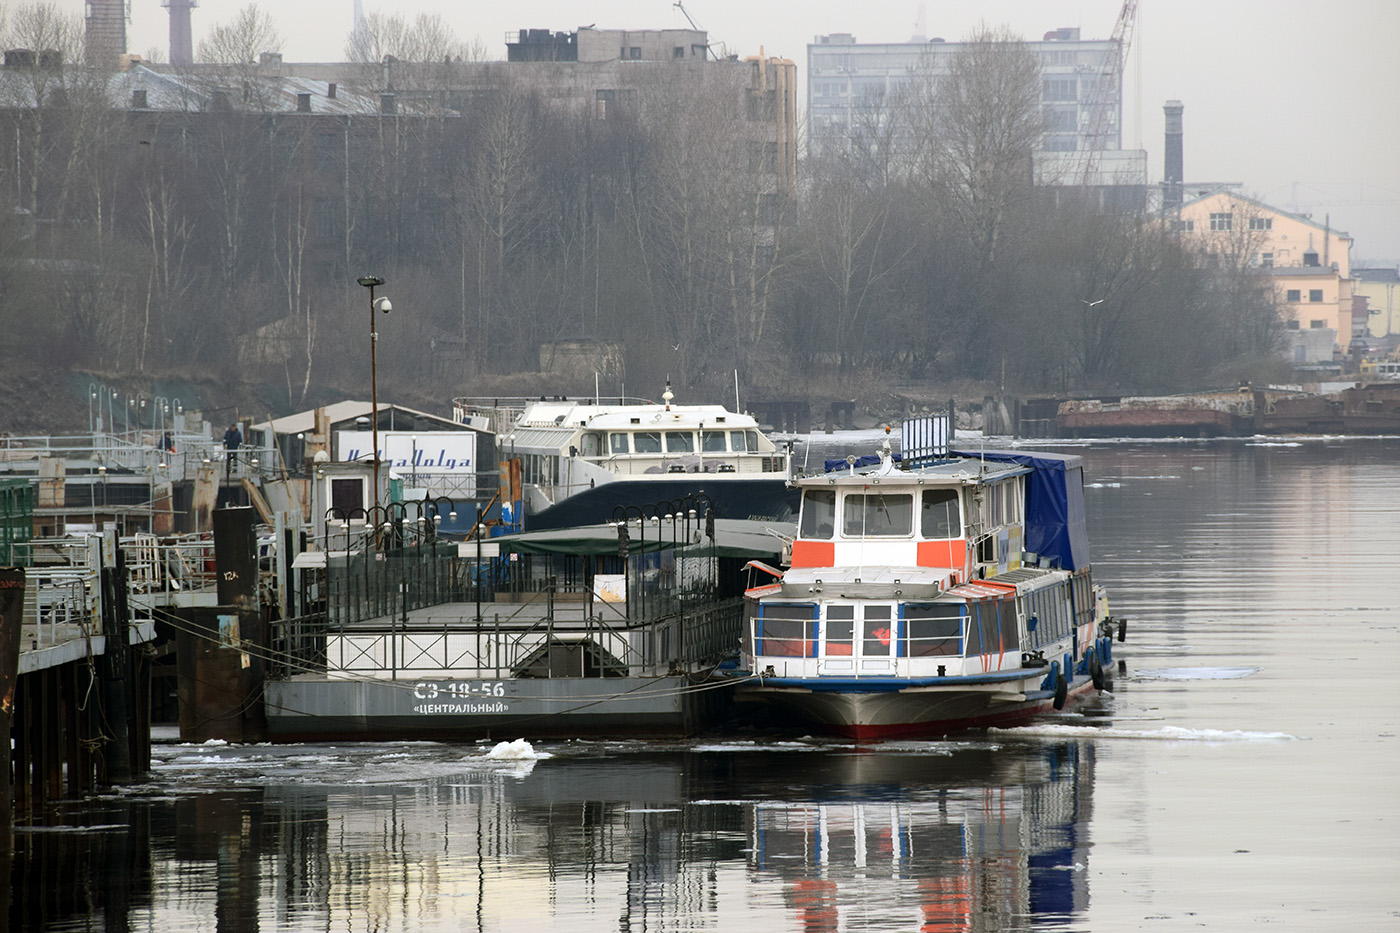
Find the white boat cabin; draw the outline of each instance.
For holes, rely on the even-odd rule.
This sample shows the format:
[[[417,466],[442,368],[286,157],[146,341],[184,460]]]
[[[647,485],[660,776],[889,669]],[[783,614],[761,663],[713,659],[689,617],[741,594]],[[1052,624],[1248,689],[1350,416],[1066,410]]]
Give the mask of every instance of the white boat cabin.
[[[746,649],[753,669],[778,678],[866,677],[939,678],[1008,671],[1073,652],[1076,630],[1093,619],[1093,592],[1087,576],[1039,565],[1039,556],[1023,554],[1027,467],[959,458],[913,470],[899,470],[886,454],[879,468],[861,471],[853,468],[798,480],[802,493],[798,533],[791,550],[791,565],[778,582],[752,589]]]
[[[543,399],[527,404],[510,427],[498,435],[501,458],[521,461],[521,478],[529,496],[528,511],[536,511],[580,491],[618,479],[660,479],[681,474],[713,474],[713,479],[786,479],[791,454],[780,450],[761,431],[753,416],[731,412],[721,405],[671,405],[669,388],[662,404],[625,400],[597,402],[593,400]]]

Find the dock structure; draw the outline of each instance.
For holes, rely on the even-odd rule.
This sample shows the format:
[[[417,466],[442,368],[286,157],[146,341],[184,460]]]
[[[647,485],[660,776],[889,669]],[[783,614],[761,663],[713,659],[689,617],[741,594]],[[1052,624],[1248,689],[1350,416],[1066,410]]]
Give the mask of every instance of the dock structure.
[[[114,533],[74,540],[34,539],[12,547],[10,551],[28,551],[23,567],[14,569],[22,591],[15,612],[5,615],[6,637],[19,645],[6,689],[11,753],[7,775],[12,782],[13,819],[31,819],[56,800],[81,796],[102,785],[125,782],[150,768],[151,657],[146,647],[156,638],[153,621],[131,613],[129,574]]]

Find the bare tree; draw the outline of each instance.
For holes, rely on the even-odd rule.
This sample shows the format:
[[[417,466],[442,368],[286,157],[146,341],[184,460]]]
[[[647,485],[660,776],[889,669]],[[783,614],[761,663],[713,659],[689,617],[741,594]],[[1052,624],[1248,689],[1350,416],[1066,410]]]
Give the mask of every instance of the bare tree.
[[[923,173],[926,182],[988,263],[995,262],[1013,210],[1026,207],[1030,199],[1030,158],[1046,127],[1041,104],[1041,74],[1038,60],[1021,39],[1004,27],[993,29],[982,26],[949,58],[946,74],[927,67],[921,103],[917,94],[911,98],[916,104],[911,117],[924,162]]]
[[[263,12],[255,3],[243,6],[231,21],[214,25],[198,45],[196,60],[201,62],[237,66],[257,65],[262,52],[279,52],[283,41],[270,14]]]

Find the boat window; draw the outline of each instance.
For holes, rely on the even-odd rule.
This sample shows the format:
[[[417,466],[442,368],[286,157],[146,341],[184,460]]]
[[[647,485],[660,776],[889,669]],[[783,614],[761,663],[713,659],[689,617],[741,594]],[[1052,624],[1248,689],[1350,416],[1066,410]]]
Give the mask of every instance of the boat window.
[[[848,656],[853,654],[854,632],[854,605],[828,605],[826,609],[825,643],[824,654],[829,655],[839,655]]]
[[[891,607],[887,605],[866,605],[863,609],[862,640],[862,656],[867,657],[888,657],[891,653],[893,640],[893,632],[891,624]]]
[[[581,455],[585,457],[597,457],[601,455],[602,435],[591,432],[581,435]]]
[[[666,449],[668,453],[689,453],[694,451],[694,435],[689,432],[673,432],[669,431],[665,433],[666,443]]]
[[[723,452],[726,450],[725,441],[725,432],[721,431],[702,431],[702,450],[707,453],[714,452]]]
[[[661,453],[661,441],[660,432],[636,432],[633,436],[633,448],[635,453]]]
[[[902,607],[908,643],[907,654],[912,657],[945,656],[956,656],[960,654],[961,645],[963,605],[958,604],[907,604]]]
[[[742,431],[729,431],[730,436],[731,450],[738,452],[743,452],[749,449],[746,443],[746,432]]]
[[[1000,629],[1000,644],[1002,652],[1014,652],[1019,650],[1019,631],[1014,599],[1005,599],[998,601],[998,613]]]
[[[758,452],[762,450],[760,443],[758,431],[745,431],[746,449],[750,452]]]
[[[610,446],[611,454],[625,454],[629,453],[628,437],[627,433],[617,432],[609,434]]]
[[[834,535],[835,510],[836,494],[834,489],[809,489],[803,494],[799,534],[801,538],[817,539],[831,539]]]
[[[843,534],[849,537],[909,535],[912,530],[912,496],[907,494],[875,494],[848,494],[844,499],[843,513],[844,519]]]
[[[812,639],[816,608],[814,604],[765,604],[760,607],[761,616],[755,629],[755,654],[771,656],[808,657],[815,655]]]
[[[954,489],[929,489],[922,492],[921,523],[921,535],[926,539],[947,539],[961,537],[958,503],[958,492]]]

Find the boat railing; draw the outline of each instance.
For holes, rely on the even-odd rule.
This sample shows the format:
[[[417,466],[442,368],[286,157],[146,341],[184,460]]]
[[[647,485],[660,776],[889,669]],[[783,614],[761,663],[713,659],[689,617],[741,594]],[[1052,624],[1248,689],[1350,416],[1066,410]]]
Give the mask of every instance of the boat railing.
[[[472,423],[477,419],[484,419],[485,423],[480,426],[500,434],[518,422],[522,414],[531,406],[543,401],[571,401],[581,404],[605,406],[641,405],[654,404],[650,399],[622,396],[557,396],[466,396],[453,398],[453,421],[460,423]]]

